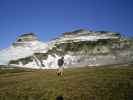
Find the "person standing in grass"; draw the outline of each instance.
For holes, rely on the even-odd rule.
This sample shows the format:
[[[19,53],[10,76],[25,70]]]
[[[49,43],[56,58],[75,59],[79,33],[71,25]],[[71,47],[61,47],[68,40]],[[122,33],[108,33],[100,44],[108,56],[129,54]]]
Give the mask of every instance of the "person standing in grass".
[[[59,67],[57,71],[57,75],[59,76],[63,76],[63,69],[64,61],[64,57],[60,57],[62,58],[58,59],[58,67]]]

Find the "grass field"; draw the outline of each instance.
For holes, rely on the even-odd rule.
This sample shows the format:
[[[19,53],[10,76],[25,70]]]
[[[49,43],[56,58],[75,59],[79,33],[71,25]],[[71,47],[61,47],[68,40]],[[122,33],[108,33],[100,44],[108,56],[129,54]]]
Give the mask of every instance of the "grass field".
[[[133,68],[107,68],[103,67],[105,68],[84,68],[70,69],[66,69],[63,77],[58,77],[56,74],[56,70],[28,70],[4,69],[0,70],[0,100],[133,100]]]

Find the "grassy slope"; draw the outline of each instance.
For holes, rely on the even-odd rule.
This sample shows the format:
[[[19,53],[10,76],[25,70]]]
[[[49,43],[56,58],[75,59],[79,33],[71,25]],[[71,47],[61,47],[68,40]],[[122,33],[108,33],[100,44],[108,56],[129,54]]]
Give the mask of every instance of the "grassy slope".
[[[65,75],[62,77],[58,77],[55,70],[37,70],[27,71],[21,70],[17,71],[12,69],[12,71],[10,70],[4,71],[0,70],[0,100],[56,100],[57,97],[61,97],[65,100],[133,100],[133,69],[131,68],[124,68],[126,69],[118,68],[96,68],[92,69],[86,68],[80,68],[76,69],[69,69],[65,70]]]

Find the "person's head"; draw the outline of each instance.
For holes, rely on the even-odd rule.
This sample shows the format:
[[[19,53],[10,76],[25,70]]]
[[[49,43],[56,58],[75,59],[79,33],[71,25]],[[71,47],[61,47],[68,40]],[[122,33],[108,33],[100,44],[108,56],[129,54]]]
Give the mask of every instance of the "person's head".
[[[63,55],[61,58],[62,59],[64,59]]]

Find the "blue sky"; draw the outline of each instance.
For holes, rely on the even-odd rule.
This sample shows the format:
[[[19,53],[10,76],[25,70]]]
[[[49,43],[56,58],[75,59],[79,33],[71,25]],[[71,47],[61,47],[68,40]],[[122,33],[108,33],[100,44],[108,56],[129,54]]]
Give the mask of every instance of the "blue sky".
[[[97,31],[103,30],[108,31],[120,32],[125,35],[128,36],[133,36],[132,31],[133,33],[133,0],[0,0],[0,49],[8,47],[11,43],[15,41],[16,37],[24,33],[29,32],[35,32],[42,41],[47,41],[53,38],[58,36],[62,33],[67,31],[71,31],[80,28],[85,28]]]

